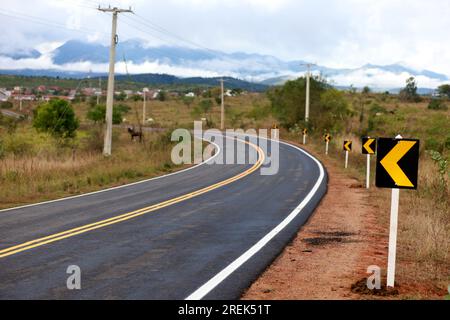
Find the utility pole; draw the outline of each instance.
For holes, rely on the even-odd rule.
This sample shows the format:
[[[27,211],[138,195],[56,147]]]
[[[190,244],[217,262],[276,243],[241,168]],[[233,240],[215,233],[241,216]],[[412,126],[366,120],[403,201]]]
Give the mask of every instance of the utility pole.
[[[310,85],[311,67],[314,66],[315,66],[315,64],[309,63],[305,64],[302,64],[302,66],[307,66],[306,81],[306,95],[305,114],[305,122],[309,122],[310,108]]]
[[[123,13],[127,12],[132,13],[131,8],[127,9],[118,9],[117,7],[111,8],[112,7],[105,8],[101,8],[99,5],[98,10],[104,12],[112,12],[112,26],[111,41],[110,52],[109,73],[107,95],[106,118],[106,129],[105,134],[103,154],[106,156],[111,156],[112,130],[113,104],[114,94],[114,74],[115,64],[116,46],[118,42],[117,29],[117,19],[118,13]]]
[[[102,88],[101,81],[101,77],[99,77],[99,92],[97,92],[97,104],[98,106],[100,101],[100,97],[102,94]]]
[[[144,88],[143,91],[143,126],[145,126],[146,120],[146,96],[149,91],[149,89],[148,88]]]
[[[225,130],[225,116],[224,99],[224,82],[223,78],[220,80],[221,84],[221,130]]]

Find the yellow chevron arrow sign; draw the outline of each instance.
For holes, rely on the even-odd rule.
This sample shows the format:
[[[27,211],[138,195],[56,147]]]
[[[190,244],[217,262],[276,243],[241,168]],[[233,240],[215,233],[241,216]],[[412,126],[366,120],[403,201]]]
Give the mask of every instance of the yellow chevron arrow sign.
[[[345,141],[344,144],[344,151],[352,151],[352,141]]]
[[[363,147],[367,153],[368,154],[375,154],[375,150],[374,150],[371,148],[372,144],[377,140],[373,138],[369,138],[368,137],[367,142],[364,143]]]
[[[396,186],[401,187],[409,187],[413,189],[414,185],[397,163],[416,145],[417,141],[399,141],[397,145],[380,161],[380,163],[395,182]]]

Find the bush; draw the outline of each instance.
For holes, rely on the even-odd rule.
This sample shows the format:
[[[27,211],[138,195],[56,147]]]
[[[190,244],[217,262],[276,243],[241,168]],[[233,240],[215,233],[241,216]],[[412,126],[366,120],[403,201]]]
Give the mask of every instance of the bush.
[[[388,112],[387,111],[384,107],[381,106],[377,103],[373,102],[370,106],[370,112],[372,115],[376,115],[376,114],[380,113],[384,114]]]
[[[98,123],[103,123],[105,122],[106,114],[106,106],[104,105],[96,105],[98,106],[91,107],[86,116],[88,120],[90,120],[97,124]],[[117,125],[122,123],[123,119],[123,115],[129,112],[130,108],[128,106],[119,104],[119,105],[113,107],[113,118],[112,122]]]
[[[289,81],[283,86],[277,87],[269,91],[267,95],[271,103],[271,111],[281,124],[283,126],[288,128],[293,126],[297,123],[304,121],[305,111],[306,89],[306,78],[300,78],[293,81]],[[322,93],[331,87],[320,77],[311,77],[310,95],[311,99],[310,110],[311,114],[310,116],[312,120],[319,119],[323,113],[323,109],[320,102]]]
[[[53,136],[59,138],[74,138],[79,125],[78,119],[76,117],[73,109],[67,101],[60,99],[54,99],[46,103],[41,105],[35,110],[35,114],[33,122],[33,126],[39,131],[49,133]]]
[[[12,109],[13,107],[13,103],[9,101],[3,101],[5,102],[1,102],[0,107],[2,109]]]
[[[428,109],[433,110],[448,110],[448,107],[442,100],[438,99],[433,99],[430,103],[429,102]]]
[[[29,155],[33,154],[33,146],[28,140],[27,142],[26,138],[15,136],[11,136],[11,138],[6,141],[4,148],[4,153],[11,153],[16,156],[20,156]]]
[[[0,159],[3,159],[6,153],[4,145],[2,140],[0,140]]]

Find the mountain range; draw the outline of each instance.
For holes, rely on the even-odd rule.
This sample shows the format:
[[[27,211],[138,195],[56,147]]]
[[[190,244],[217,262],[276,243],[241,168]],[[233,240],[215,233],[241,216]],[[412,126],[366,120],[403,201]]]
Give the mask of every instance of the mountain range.
[[[301,60],[289,61],[284,61],[274,56],[239,52],[227,53],[204,49],[169,46],[152,47],[145,45],[145,42],[138,39],[132,39],[117,43],[117,74],[156,74],[160,73],[169,74],[182,78],[193,77],[199,79],[227,76],[265,85],[276,85],[303,75],[306,70],[306,62]],[[109,61],[109,46],[101,44],[71,40],[66,42],[51,52],[41,53],[33,49],[12,54],[0,54],[0,73],[5,74],[58,76],[63,77],[79,77],[104,75]],[[416,77],[420,88],[435,88],[444,82],[450,82],[450,78],[446,75],[428,70],[417,70],[400,63],[386,65],[379,65],[367,64],[358,68],[330,68],[325,66],[317,65],[312,68],[313,73],[320,74],[330,80],[334,85],[347,87],[352,85],[356,87],[369,86],[375,90],[391,90],[404,86],[406,79],[411,76]]]

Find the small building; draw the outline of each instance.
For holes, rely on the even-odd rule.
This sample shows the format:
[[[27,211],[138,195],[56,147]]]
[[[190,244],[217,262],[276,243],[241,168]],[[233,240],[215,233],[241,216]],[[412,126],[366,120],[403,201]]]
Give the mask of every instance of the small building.
[[[46,92],[47,88],[45,87],[47,86],[41,85],[37,87],[36,90],[37,92],[41,93]]]
[[[194,92],[190,92],[186,94],[185,93],[185,97],[190,97],[194,98],[196,96]]]

